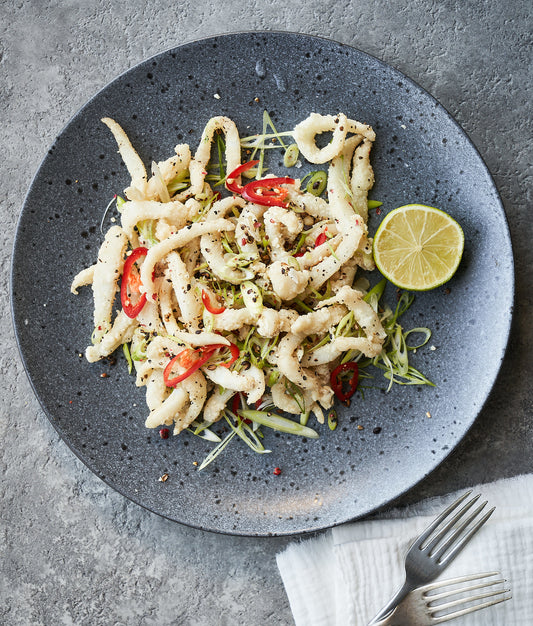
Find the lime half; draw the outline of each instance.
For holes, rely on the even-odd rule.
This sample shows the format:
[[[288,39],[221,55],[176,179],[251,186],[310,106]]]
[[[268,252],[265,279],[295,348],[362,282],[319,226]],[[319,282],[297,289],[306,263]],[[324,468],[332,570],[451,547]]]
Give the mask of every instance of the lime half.
[[[410,204],[395,209],[386,215],[376,232],[373,242],[373,254],[376,265],[380,271],[390,282],[402,289],[420,291],[433,289],[448,281],[455,274],[461,259],[464,247],[464,234],[459,224],[449,215],[440,209],[418,204]]]

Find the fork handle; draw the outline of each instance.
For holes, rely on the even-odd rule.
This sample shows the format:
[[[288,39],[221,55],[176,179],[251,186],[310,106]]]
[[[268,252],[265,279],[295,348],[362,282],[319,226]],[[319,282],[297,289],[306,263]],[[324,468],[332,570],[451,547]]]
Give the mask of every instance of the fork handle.
[[[386,606],[382,608],[378,614],[369,622],[367,626],[375,626],[390,614],[402,601],[412,590],[413,586],[406,580],[401,587],[394,596],[387,604]]]

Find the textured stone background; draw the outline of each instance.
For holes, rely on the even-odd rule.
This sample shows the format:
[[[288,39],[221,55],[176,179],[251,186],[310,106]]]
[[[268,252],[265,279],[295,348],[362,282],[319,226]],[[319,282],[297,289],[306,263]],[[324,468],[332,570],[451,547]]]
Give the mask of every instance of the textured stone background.
[[[0,490],[0,622],[4,624],[120,624],[249,625],[292,624],[292,619],[274,557],[291,539],[255,539],[220,536],[189,529],[156,517],[117,495],[90,473],[57,437],[34,398],[19,359],[10,320],[8,274],[13,236],[25,191],[52,139],[86,100],[119,73],[156,52],[199,37],[240,30],[286,30],[326,36],[365,50],[402,70],[440,100],[472,138],[490,168],[503,199],[510,224],[516,259],[516,313],[509,351],[493,394],[469,435],[443,466],[401,500],[405,503],[473,482],[482,482],[533,470],[532,396],[530,391],[532,334],[531,169],[531,4],[526,0],[463,2],[420,0],[385,0],[341,2],[321,0],[297,3],[287,0],[214,3],[203,0],[193,2],[125,0],[4,1],[0,3],[0,97],[2,153],[0,183],[2,222],[0,258],[3,269],[0,292],[5,305],[0,311],[3,346],[0,357],[3,394],[0,400],[0,439],[2,447]]]

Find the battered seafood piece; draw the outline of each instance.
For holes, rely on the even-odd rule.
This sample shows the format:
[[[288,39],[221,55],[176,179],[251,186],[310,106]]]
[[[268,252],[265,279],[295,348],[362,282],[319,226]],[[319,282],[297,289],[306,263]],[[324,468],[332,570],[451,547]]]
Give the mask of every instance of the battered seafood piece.
[[[90,362],[106,357],[123,344],[130,366],[135,369],[137,386],[146,386],[147,428],[174,425],[174,435],[186,429],[215,438],[208,426],[226,414],[230,402],[236,422],[228,424],[257,451],[265,451],[254,432],[260,424],[312,437],[317,434],[303,424],[312,412],[320,423],[334,402],[333,373],[346,358],[373,357],[379,354],[386,337],[376,307],[365,301],[366,292],[353,287],[358,267],[373,268],[367,226],[367,194],[375,181],[369,157],[375,135],[372,128],[345,116],[312,114],[296,126],[292,134],[301,155],[314,164],[328,164],[326,198],[317,196],[299,180],[270,174],[262,177],[262,161],[241,161],[241,141],[234,121],[221,115],[208,121],[193,157],[189,145],[177,144],[174,156],[152,165],[150,177],[123,129],[111,118],[102,119],[112,132],[132,180],[119,207],[121,226],[111,226],[99,250],[97,263],[77,274],[70,290],[93,284],[95,333],[85,355]],[[245,398],[249,406],[270,406],[301,416],[302,424],[245,407]],[[218,180],[214,180],[212,161],[213,143],[220,157]],[[317,134],[332,133],[331,141],[321,149],[316,144]],[[113,309],[119,291],[122,309],[115,315]],[[231,195],[220,196],[222,182]]]

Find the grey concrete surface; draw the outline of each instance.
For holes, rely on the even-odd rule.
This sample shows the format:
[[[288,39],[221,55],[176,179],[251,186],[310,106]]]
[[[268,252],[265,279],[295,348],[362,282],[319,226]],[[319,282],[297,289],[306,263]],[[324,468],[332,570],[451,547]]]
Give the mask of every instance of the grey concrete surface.
[[[466,485],[532,471],[532,340],[531,151],[531,4],[528,0],[486,1],[376,0],[372,2],[320,0],[297,3],[287,0],[212,3],[207,1],[77,0],[3,1],[0,5],[0,96],[2,156],[0,166],[2,296],[0,370],[3,391],[0,398],[0,439],[2,448],[0,483],[0,624],[151,625],[272,625],[293,623],[274,555],[293,539],[255,539],[213,535],[163,520],[115,494],[84,467],[58,438],[35,400],[19,358],[10,320],[8,270],[16,222],[27,186],[55,135],[89,97],[119,73],[151,55],[197,37],[241,30],[289,30],[325,36],[361,48],[405,72],[441,101],[472,138],[491,170],[504,202],[511,229],[516,259],[516,312],[509,350],[494,392],[465,441],[437,471],[399,501],[405,503]]]

